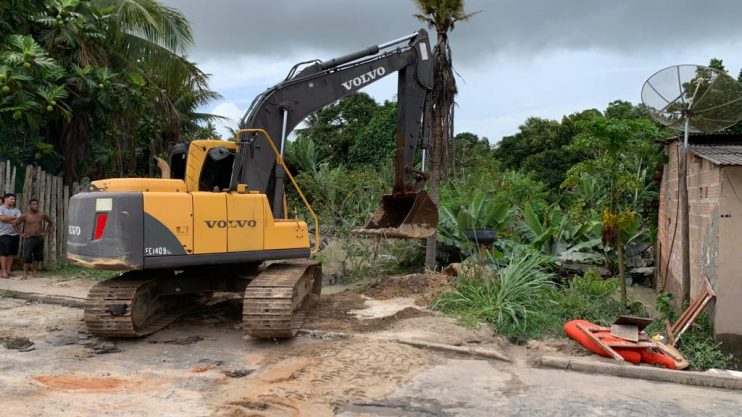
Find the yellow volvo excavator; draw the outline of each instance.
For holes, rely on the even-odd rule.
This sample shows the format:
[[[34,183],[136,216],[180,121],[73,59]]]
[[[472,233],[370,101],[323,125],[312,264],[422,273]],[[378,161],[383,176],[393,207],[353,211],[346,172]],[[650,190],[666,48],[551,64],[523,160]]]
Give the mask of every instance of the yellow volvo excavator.
[[[198,140],[174,148],[169,156],[168,178],[122,178],[93,181],[89,190],[70,199],[68,230],[68,258],[71,263],[84,267],[127,271],[118,277],[97,284],[89,291],[84,316],[90,333],[104,337],[135,337],[151,334],[173,321],[199,293],[230,292],[244,294],[243,321],[246,334],[258,338],[293,337],[302,324],[307,310],[318,300],[321,289],[321,264],[308,258],[319,246],[319,230],[315,215],[282,161],[284,143],[289,132],[309,114],[392,73],[398,72],[398,123],[396,136],[395,183],[392,193],[383,196],[379,207],[361,233],[386,235],[403,238],[423,238],[434,234],[438,219],[437,208],[421,188],[426,175],[413,167],[415,152],[421,141],[424,151],[426,134],[421,132],[423,110],[432,82],[428,34],[422,31],[331,60],[303,62],[293,67],[286,78],[257,97],[243,118],[234,141]],[[307,222],[286,217],[284,186],[287,175],[314,218],[315,247],[311,247]]]

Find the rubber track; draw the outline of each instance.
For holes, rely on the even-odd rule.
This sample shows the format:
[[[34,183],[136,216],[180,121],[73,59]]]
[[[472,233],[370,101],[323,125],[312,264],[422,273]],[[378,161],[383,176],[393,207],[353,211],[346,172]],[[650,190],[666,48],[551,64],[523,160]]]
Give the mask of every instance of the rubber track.
[[[159,298],[151,299],[150,292],[156,285],[157,278],[129,273],[122,276],[98,283],[89,290],[84,311],[84,320],[91,334],[101,337],[139,337],[153,333],[165,327],[185,312],[186,308],[180,308],[170,300]],[[137,298],[137,304],[132,308],[135,298]]]
[[[295,336],[303,324],[308,310],[317,302],[321,291],[321,266],[318,262],[303,260],[293,260],[270,265],[247,286],[244,297],[243,310],[243,324],[247,335],[256,338],[287,338]]]

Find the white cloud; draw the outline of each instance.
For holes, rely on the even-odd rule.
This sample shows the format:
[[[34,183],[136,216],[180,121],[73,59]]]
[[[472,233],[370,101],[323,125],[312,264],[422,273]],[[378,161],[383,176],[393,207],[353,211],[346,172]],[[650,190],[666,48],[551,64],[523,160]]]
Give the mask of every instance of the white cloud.
[[[641,85],[652,73],[674,64],[707,64],[712,57],[723,59],[732,76],[736,77],[742,64],[742,27],[739,23],[742,5],[739,0],[716,0],[710,3],[693,0],[636,0],[610,1],[576,0],[557,2],[550,0],[466,0],[467,11],[484,11],[466,22],[460,22],[450,36],[455,69],[460,75],[455,124],[457,132],[469,131],[495,142],[503,136],[513,134],[528,116],[558,119],[562,116],[591,108],[604,109],[610,101],[620,99],[638,103]],[[191,54],[204,71],[212,74],[210,87],[225,97],[212,108],[232,112],[233,126],[257,94],[282,80],[294,63],[310,59],[329,59],[373,44],[391,40],[422,26],[414,17],[414,2],[410,0],[380,0],[376,2],[348,2],[344,0],[284,1],[252,0],[164,0],[167,5],[181,9],[194,26],[195,47]],[[364,90],[380,102],[396,95],[395,77],[390,76]]]
[[[227,118],[224,120],[217,120],[215,124],[217,125],[217,131],[221,136],[224,139],[230,138],[230,132],[228,128],[236,129],[240,119],[246,110],[246,106],[244,109],[239,107],[234,103],[230,101],[224,101],[217,104],[217,105],[208,111],[210,113]]]

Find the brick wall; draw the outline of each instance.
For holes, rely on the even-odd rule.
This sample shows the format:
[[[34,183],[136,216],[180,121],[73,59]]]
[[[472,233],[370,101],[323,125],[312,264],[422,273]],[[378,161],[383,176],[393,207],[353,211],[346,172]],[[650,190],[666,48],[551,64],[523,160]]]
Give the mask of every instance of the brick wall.
[[[688,158],[689,233],[690,241],[691,298],[703,289],[702,273],[715,280],[718,249],[718,217],[721,186],[720,168],[711,162],[689,153]],[[682,268],[681,259],[681,222],[678,218],[678,183],[679,141],[669,143],[666,147],[668,162],[664,169],[660,193],[658,236],[660,259],[660,272],[665,280],[664,290],[672,292],[679,295],[681,287]]]
[[[680,229],[676,223],[679,212],[677,203],[678,199],[678,153],[677,142],[666,145],[666,153],[668,157],[668,161],[664,168],[660,190],[660,200],[658,218],[658,234],[659,272],[661,280],[664,284],[658,289],[676,293],[680,290],[680,242]]]
[[[713,163],[690,153],[688,167],[688,187],[690,228],[689,232],[690,242],[691,292],[692,299],[706,288],[701,274],[703,274],[714,283],[717,279],[719,228],[719,209],[721,193],[721,168]]]

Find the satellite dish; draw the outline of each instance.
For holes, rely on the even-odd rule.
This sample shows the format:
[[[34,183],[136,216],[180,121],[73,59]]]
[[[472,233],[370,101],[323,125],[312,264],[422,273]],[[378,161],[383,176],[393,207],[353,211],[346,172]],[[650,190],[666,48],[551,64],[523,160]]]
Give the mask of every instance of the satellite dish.
[[[651,117],[660,123],[673,129],[684,131],[683,146],[679,147],[678,186],[678,203],[679,215],[675,224],[681,223],[681,289],[683,302],[690,301],[690,256],[689,211],[687,179],[687,159],[689,133],[710,132],[722,130],[735,124],[742,119],[742,85],[725,73],[708,67],[693,65],[676,65],[661,70],[654,74],[645,82],[641,93],[643,102],[648,108]]]
[[[687,145],[687,133],[712,132],[722,130],[735,124],[742,119],[742,85],[725,73],[709,67],[694,65],[675,65],[659,71],[650,77],[644,84],[641,94],[643,103],[647,106],[650,114],[657,122],[676,130],[685,131]]]

